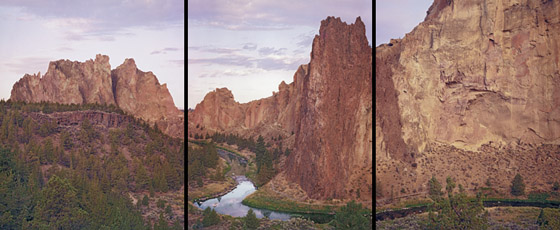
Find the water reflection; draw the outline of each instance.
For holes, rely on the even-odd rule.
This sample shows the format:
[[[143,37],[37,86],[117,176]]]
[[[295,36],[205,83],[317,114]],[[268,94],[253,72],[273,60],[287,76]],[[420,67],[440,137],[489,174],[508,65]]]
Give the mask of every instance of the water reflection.
[[[256,189],[252,182],[251,182],[244,176],[235,177],[239,185],[235,189],[223,196],[205,201],[201,203],[194,203],[202,209],[206,209],[206,207],[210,207],[214,209],[217,213],[229,215],[236,217],[245,217],[250,207],[246,206],[241,203],[243,199],[252,193],[256,191]],[[258,219],[266,216],[271,219],[287,220],[290,218],[290,214],[252,208]]]

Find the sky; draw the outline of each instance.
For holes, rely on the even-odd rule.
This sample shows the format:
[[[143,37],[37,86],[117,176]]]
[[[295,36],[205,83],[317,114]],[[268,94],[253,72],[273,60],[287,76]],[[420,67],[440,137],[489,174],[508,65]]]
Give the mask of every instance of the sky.
[[[1,0],[0,8],[0,98],[9,99],[12,85],[26,74],[35,74],[39,72],[44,76],[50,61],[64,59],[83,62],[90,59],[95,59],[96,54],[109,55],[112,70],[122,64],[126,58],[134,58],[138,69],[147,72],[152,70],[161,84],[166,83],[177,107],[181,109],[185,108],[185,89],[184,85],[185,67],[185,6],[183,0],[38,0]]]
[[[405,34],[410,32],[420,23],[424,20],[427,11],[433,2],[433,0],[376,0],[376,42],[375,46],[385,43],[389,43],[390,39],[403,38]]]
[[[320,22],[330,16],[340,17],[342,21],[352,25],[359,15],[366,26],[366,33],[370,46],[372,46],[373,15],[373,3],[369,0],[287,0],[283,1],[273,0],[188,0],[187,27],[188,33],[187,44],[187,66],[188,108],[194,109],[207,93],[219,88],[225,87],[232,91],[235,100],[241,103],[272,96],[273,91],[278,91],[279,84],[284,81],[288,84],[293,82],[293,76],[299,65],[309,63],[312,41],[315,35],[319,32]]]

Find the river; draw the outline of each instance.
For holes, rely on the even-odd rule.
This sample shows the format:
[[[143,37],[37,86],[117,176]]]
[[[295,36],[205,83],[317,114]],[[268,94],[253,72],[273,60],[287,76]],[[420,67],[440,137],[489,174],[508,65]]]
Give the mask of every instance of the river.
[[[208,207],[213,208],[216,212],[236,217],[245,217],[249,209],[253,209],[258,219],[259,218],[263,218],[265,215],[271,219],[288,220],[291,216],[290,214],[273,211],[262,209],[252,208],[242,204],[242,200],[249,195],[256,191],[255,185],[244,176],[236,176],[235,178],[238,184],[236,188],[230,192],[220,197],[212,199],[207,200],[201,203],[195,202],[195,206],[196,206],[204,210]]]

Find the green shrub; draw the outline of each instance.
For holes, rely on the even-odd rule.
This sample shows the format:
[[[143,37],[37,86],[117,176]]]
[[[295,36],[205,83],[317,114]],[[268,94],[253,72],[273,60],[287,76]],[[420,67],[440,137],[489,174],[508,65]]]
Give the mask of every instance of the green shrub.
[[[364,215],[367,211],[363,209],[361,204],[355,203],[353,200],[341,208],[340,211],[336,212],[334,220],[330,223],[337,229],[371,229],[370,223],[368,219]]]
[[[433,175],[429,182],[429,194],[431,199],[432,197],[432,200],[435,200],[441,197],[442,194],[443,196],[442,190],[441,192],[442,187],[438,180],[434,177]]]
[[[165,200],[159,199],[157,202],[157,206],[158,208],[162,208],[162,210],[165,206],[165,202],[166,204]]]
[[[148,206],[149,202],[149,199],[147,195],[146,194],[142,200],[142,205],[147,206]]]
[[[203,215],[204,217],[202,222],[205,227],[213,225],[218,224],[220,220],[219,217],[214,209],[210,210],[210,207],[207,207],[205,210]]]
[[[552,208],[543,208],[545,209],[541,209],[541,211],[537,219],[537,223],[540,227],[540,229],[560,229],[560,210]]]
[[[453,194],[453,190],[455,186],[454,180],[448,176],[446,189],[448,192],[448,199],[439,198],[441,199],[436,199],[434,203],[428,206],[428,213],[429,211],[428,219],[426,224],[428,229],[488,229],[488,212],[484,211],[484,207],[482,203],[482,197],[481,193],[477,194],[477,200],[473,202],[469,200],[463,190],[457,194]]]
[[[514,178],[512,182],[511,189],[511,194],[515,196],[525,195],[525,185],[523,181],[523,179],[519,173],[514,177]]]
[[[244,219],[244,228],[247,229],[257,229],[259,226],[260,225],[259,220],[252,209],[250,209]]]

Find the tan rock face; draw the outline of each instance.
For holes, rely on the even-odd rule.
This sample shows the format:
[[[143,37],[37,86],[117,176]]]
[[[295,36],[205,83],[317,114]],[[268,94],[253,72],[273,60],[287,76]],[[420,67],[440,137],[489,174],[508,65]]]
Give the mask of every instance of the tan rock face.
[[[95,60],[89,60],[83,63],[75,61],[63,60],[50,62],[47,73],[41,78],[40,73],[33,75],[27,74],[14,85],[11,94],[11,99],[19,101],[36,102],[47,101],[68,104],[96,103],[103,104],[115,104],[112,89],[111,74],[110,70],[109,57],[104,55],[97,55]]]
[[[63,60],[55,61],[50,63],[47,73],[41,77],[40,73],[33,75],[26,75],[13,85],[10,99],[17,101],[36,102],[46,101],[67,104],[76,103],[74,104],[93,103],[118,105],[122,110],[146,121],[153,125],[157,124],[162,131],[170,136],[183,138],[184,129],[184,114],[176,108],[165,84],[160,85],[154,74],[150,72],[143,72],[137,69],[133,59],[128,59],[115,70],[111,71],[108,56],[98,54],[95,60],[89,60],[83,63],[75,61]]]
[[[534,148],[543,144],[560,144],[560,74],[559,69],[560,23],[560,5],[553,1],[520,1],[480,0],[458,1],[436,0],[430,8],[425,20],[401,40],[394,40],[376,48],[377,93],[376,104],[381,111],[376,111],[376,138],[376,159],[377,171],[388,196],[393,185],[395,191],[406,190],[411,192],[426,191],[422,188],[433,172],[428,171],[432,167],[440,168],[442,174],[458,177],[466,182],[465,187],[472,189],[483,183],[481,178],[466,178],[466,174],[475,175],[474,170],[486,171],[492,175],[504,175],[486,168],[472,167],[461,173],[451,175],[452,168],[419,162],[434,154],[433,144],[456,147],[462,151],[486,154],[481,146],[489,144],[501,151],[515,151],[520,148]],[[520,161],[514,164],[504,164],[500,170],[522,170],[511,165],[534,163]],[[466,158],[473,165],[482,164],[478,158]],[[546,182],[543,178],[537,179],[536,189]],[[413,163],[419,165],[410,172]],[[407,173],[402,173],[404,168],[408,168]],[[513,178],[500,178],[509,181]]]
[[[157,124],[160,129],[165,133],[174,137],[183,137],[184,133],[184,113],[179,110],[174,104],[173,100],[165,84],[161,85],[154,74],[151,72],[144,72],[138,69],[133,59],[126,59],[125,62],[115,69],[111,71],[112,82],[114,87],[114,91],[116,103],[123,110],[147,121],[151,124]]]
[[[348,25],[337,18],[330,17],[321,22],[320,34],[314,38],[310,64],[299,67],[294,76],[294,81],[289,84],[282,82],[279,86],[279,91],[270,97],[243,104],[236,103],[230,91],[226,89],[218,89],[208,94],[189,116],[189,132],[202,133],[215,131],[237,133],[246,136],[256,136],[275,137],[279,134],[290,137],[285,139],[284,145],[294,149],[286,162],[285,176],[287,181],[298,184],[310,197],[319,199],[350,198],[362,200],[371,200],[372,188],[372,138],[373,134],[372,111],[372,49],[368,44],[365,34],[365,27],[359,17],[354,24]]]

